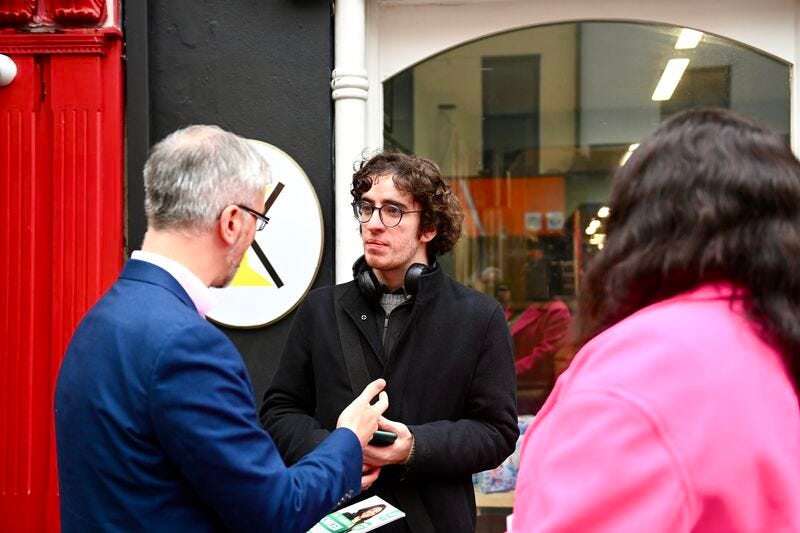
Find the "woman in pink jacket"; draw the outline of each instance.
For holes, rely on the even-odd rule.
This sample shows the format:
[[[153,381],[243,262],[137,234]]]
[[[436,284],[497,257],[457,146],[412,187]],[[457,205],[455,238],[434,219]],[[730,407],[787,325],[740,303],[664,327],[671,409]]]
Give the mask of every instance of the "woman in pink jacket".
[[[591,264],[584,281],[578,327],[579,353],[559,381],[524,439],[511,532],[800,532],[800,405],[797,394],[800,381],[800,165],[782,138],[764,127],[724,110],[707,109],[686,112],[669,119],[645,140],[613,178],[606,246]]]

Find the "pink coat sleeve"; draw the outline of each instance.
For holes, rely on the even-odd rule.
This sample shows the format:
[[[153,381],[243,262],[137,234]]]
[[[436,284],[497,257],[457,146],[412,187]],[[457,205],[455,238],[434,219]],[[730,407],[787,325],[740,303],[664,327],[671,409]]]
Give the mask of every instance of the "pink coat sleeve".
[[[688,531],[692,522],[688,480],[671,448],[669,436],[664,434],[654,417],[634,401],[614,392],[585,390],[575,391],[561,399],[530,428],[523,444],[515,501],[512,533],[543,532],[604,532],[613,533],[633,531],[666,532]]]

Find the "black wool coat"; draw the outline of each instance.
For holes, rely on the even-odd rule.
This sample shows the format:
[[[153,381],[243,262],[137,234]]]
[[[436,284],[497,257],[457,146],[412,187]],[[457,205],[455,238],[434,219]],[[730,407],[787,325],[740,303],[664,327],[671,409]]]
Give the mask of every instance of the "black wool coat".
[[[421,277],[407,325],[389,354],[384,353],[378,326],[384,313],[377,302],[366,298],[353,281],[347,284],[338,302],[358,329],[364,358],[371,358],[372,378],[385,377],[390,405],[384,416],[407,425],[415,437],[415,455],[411,465],[384,467],[377,481],[362,497],[376,494],[410,514],[427,514],[436,532],[475,531],[476,509],[470,474],[495,467],[513,452],[518,433],[515,399],[514,351],[504,314],[498,302],[453,280],[438,268]],[[296,315],[275,377],[265,394],[260,418],[289,465],[316,447],[335,427],[339,414],[354,399],[347,372],[336,321],[333,286],[311,292]],[[381,531],[419,531],[415,517],[382,527]],[[415,503],[410,509],[406,498],[397,499],[398,492],[414,493]],[[375,375],[374,368],[383,368],[381,375]]]

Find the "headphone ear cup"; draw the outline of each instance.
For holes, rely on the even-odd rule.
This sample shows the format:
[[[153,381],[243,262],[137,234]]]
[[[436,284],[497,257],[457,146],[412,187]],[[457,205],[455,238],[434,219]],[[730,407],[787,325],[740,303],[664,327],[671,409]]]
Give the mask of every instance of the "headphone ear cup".
[[[362,255],[353,265],[353,275],[357,286],[364,296],[370,300],[375,300],[379,298],[381,291],[380,289],[381,285],[377,278],[372,271],[365,259]]]
[[[407,294],[412,295],[416,295],[418,289],[420,277],[431,269],[428,266],[422,263],[414,263],[408,268],[404,278],[404,287]]]

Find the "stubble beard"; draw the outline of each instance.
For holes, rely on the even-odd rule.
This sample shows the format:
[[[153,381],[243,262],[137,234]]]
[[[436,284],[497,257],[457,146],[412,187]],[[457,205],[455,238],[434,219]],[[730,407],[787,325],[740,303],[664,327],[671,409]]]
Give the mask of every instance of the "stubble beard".
[[[212,283],[211,287],[216,288],[224,288],[230,285],[236,274],[245,254],[247,247],[243,247],[245,248],[240,252],[233,250],[226,256],[225,261],[226,266],[225,275],[221,281]]]

